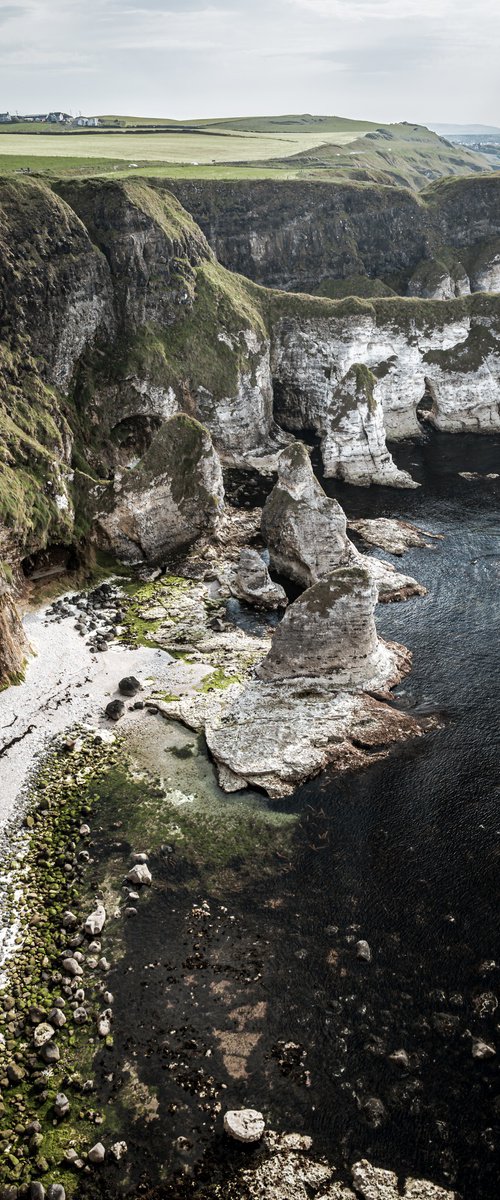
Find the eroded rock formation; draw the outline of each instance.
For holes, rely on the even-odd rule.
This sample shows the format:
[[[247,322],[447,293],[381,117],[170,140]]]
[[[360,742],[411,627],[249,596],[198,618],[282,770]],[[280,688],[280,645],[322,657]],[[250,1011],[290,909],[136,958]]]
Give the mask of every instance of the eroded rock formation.
[[[278,460],[278,480],[263,508],[261,523],[262,534],[269,549],[272,566],[280,574],[305,587],[309,587],[340,566],[356,565],[364,567],[375,581],[381,601],[403,599],[410,596],[425,594],[425,589],[410,577],[395,572],[392,566],[378,559],[361,555],[347,536],[345,513],[337,501],[327,496],[313,472],[309,452],[303,443],[296,442],[282,452]]]
[[[68,181],[52,186],[33,179],[0,180],[2,228],[0,239],[0,497],[3,524],[0,541],[14,548],[14,563],[47,547],[90,543],[105,481],[113,481],[128,558],[160,552],[140,515],[145,493],[141,473],[154,446],[165,445],[163,426],[180,411],[202,421],[226,463],[269,470],[291,435],[312,429],[320,436],[326,472],[355,483],[413,487],[413,481],[395,465],[385,439],[417,435],[421,427],[416,415],[424,393],[432,399],[427,418],[438,429],[490,432],[500,429],[500,314],[496,297],[475,295],[440,301],[389,299],[344,302],[268,292],[220,267],[199,227],[165,187],[139,180]],[[490,283],[498,254],[491,225],[479,269]],[[128,511],[135,481],[138,512],[135,525]],[[467,243],[465,225],[457,235],[462,253]]]
[[[348,561],[346,517],[337,501],[327,496],[313,473],[309,452],[303,443],[295,442],[281,453],[278,462],[278,481],[267,499],[262,512],[261,528],[264,539],[269,549],[272,566],[277,572],[303,586],[309,587],[330,571]]]
[[[388,648],[377,636],[374,614],[379,592],[368,571],[360,565],[336,569],[306,591],[291,605],[274,633],[272,647],[256,673],[261,680],[274,681],[304,678],[327,681],[332,687],[354,689],[379,689],[397,682],[401,672],[399,652]]]
[[[270,651],[256,669],[256,678],[229,688],[225,696],[205,706],[203,719],[207,744],[217,763],[221,786],[229,792],[250,785],[263,787],[272,798],[287,795],[304,779],[310,778],[332,761],[341,769],[362,763],[367,750],[381,755],[390,744],[421,733],[418,722],[365,692],[392,687],[410,668],[410,656],[402,647],[381,642],[377,637],[373,615],[378,591],[366,571],[356,567],[340,569],[315,585],[290,606],[274,635]],[[174,709],[182,719],[183,702]]]
[[[258,551],[251,548],[246,547],[241,550],[238,566],[230,584],[232,593],[235,597],[259,608],[268,609],[273,609],[284,607],[288,604],[286,593],[282,587],[271,579],[267,566]]]
[[[133,563],[139,562],[162,563],[169,553],[193,542],[204,532],[215,528],[224,500],[223,482],[220,461],[207,431],[196,420],[180,413],[164,424],[139,464],[114,486],[111,511],[98,517],[97,524],[108,547],[123,561]]]

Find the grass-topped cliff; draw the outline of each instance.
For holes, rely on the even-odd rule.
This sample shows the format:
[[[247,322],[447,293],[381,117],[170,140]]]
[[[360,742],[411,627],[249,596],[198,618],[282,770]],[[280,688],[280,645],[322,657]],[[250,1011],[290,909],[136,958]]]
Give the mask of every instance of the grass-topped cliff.
[[[367,295],[364,299],[317,297],[268,290],[220,265],[194,218],[164,185],[138,180],[45,181],[7,178],[0,181],[0,561],[11,571],[24,557],[50,545],[87,545],[94,517],[114,478],[134,470],[168,419],[181,410],[205,423],[218,449],[230,462],[277,449],[280,435],[273,423],[272,361],[277,337],[285,355],[287,323],[296,332],[306,322],[313,350],[316,333],[332,360],[329,367],[310,367],[324,380],[336,377],[335,348],[340,331],[345,341],[364,318],[381,331],[394,329],[402,344],[454,322],[494,329],[493,341],[474,335],[449,365],[446,351],[438,369],[479,370],[483,358],[496,353],[499,301],[479,294],[446,301]],[[451,185],[443,186],[444,200],[433,190],[425,201],[404,193],[399,219],[433,208],[436,229],[453,225],[458,239],[457,205]],[[485,181],[484,204],[494,234],[496,181]],[[396,211],[397,197],[393,188],[378,206],[379,224]],[[357,188],[347,184],[342,203],[362,220]],[[210,212],[228,214],[228,195],[212,194]],[[258,204],[263,192],[251,197],[236,190],[231,197],[232,205]],[[328,245],[341,244],[340,231],[332,224]],[[307,363],[297,360],[296,368],[307,386]],[[294,196],[283,192],[284,222]],[[319,201],[326,203],[322,184],[317,184]],[[189,207],[195,209],[196,192],[189,192]],[[294,371],[293,349],[285,377]],[[278,236],[271,222],[269,237]]]

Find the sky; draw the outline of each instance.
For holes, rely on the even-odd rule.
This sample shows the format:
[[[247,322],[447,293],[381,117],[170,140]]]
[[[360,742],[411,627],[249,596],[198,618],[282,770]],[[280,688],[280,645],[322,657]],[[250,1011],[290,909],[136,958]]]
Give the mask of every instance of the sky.
[[[59,108],[74,114],[116,113],[176,118],[303,113],[334,114],[378,121],[481,123],[500,126],[500,4],[497,0],[363,0],[27,0],[0,2],[0,111],[36,112]]]

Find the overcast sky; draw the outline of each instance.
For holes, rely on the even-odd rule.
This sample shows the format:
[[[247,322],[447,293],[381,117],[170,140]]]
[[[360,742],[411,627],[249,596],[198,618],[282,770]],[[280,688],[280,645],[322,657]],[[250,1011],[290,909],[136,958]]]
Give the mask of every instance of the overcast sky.
[[[304,112],[336,114],[383,121],[500,123],[500,0],[288,0],[24,0],[0,4],[0,111],[42,111],[53,107],[88,114],[109,112],[178,118],[202,116]]]

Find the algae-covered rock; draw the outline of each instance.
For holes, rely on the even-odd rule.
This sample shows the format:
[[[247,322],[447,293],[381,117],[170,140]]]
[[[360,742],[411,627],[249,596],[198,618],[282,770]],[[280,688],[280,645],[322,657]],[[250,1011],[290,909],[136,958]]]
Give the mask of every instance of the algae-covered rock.
[[[114,506],[111,511],[98,517],[97,528],[101,541],[123,561],[161,563],[174,550],[194,542],[201,533],[215,528],[224,503],[224,493],[221,465],[207,430],[187,414],[178,414],[163,425],[150,448],[136,468],[130,471],[114,489]]]

